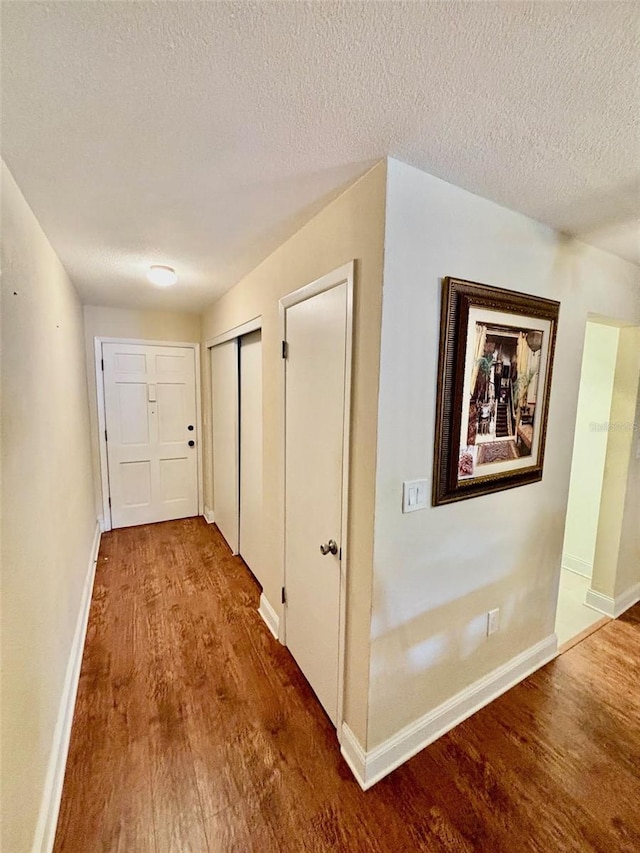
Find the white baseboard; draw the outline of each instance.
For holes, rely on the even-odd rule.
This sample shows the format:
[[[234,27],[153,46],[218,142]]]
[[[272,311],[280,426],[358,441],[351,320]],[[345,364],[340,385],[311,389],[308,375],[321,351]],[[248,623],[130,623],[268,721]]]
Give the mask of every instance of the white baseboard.
[[[592,564],[579,558],[565,552],[562,553],[562,568],[584,577],[591,578],[592,576],[593,568]]]
[[[463,690],[417,720],[404,728],[370,751],[365,751],[346,723],[343,722],[341,752],[362,789],[366,790],[417,753],[557,656],[557,636],[552,634],[545,639]]]
[[[263,592],[260,597],[260,601],[258,611],[263,620],[275,638],[279,640],[279,618],[277,614],[266,598]]]
[[[53,848],[64,779],[67,758],[85,640],[101,535],[100,525],[98,521],[96,528],[83,589],[77,621],[67,666],[42,797],[38,821],[31,853],[51,853]]]
[[[213,511],[205,505],[203,514],[206,521],[210,524],[214,524],[214,515]]]
[[[585,605],[612,618],[617,618],[633,605],[640,601],[640,583],[637,583],[627,590],[614,598],[603,594],[592,589],[588,589],[585,600]]]

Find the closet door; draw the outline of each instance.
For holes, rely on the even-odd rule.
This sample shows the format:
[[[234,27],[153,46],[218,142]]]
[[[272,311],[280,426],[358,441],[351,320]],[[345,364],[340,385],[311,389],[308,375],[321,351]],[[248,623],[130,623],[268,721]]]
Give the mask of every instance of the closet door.
[[[262,353],[261,330],[242,336],[240,340],[240,519],[239,552],[256,577],[261,583],[262,549]]]
[[[239,552],[239,380],[238,341],[235,339],[211,348],[213,442],[214,519],[219,529],[234,554]]]

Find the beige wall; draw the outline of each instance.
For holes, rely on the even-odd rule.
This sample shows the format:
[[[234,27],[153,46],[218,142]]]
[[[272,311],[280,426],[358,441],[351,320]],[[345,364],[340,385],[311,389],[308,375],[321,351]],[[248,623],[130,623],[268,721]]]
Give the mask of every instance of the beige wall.
[[[94,498],[97,516],[101,518],[103,514],[100,469],[100,457],[98,435],[94,338],[99,337],[197,343],[200,339],[200,315],[173,312],[126,309],[84,305],[84,316],[86,359],[89,391],[92,455],[95,487]]]
[[[31,850],[69,657],[96,528],[94,512],[82,308],[74,288],[4,164],[2,168],[2,404],[1,408],[2,464],[2,851],[24,853]]]
[[[281,297],[355,258],[356,262],[353,387],[353,416],[350,481],[351,487],[349,534],[350,550],[348,593],[345,719],[359,738],[366,737],[366,713],[373,521],[375,481],[376,423],[384,227],[385,163],[380,163],[313,219],[207,311],[203,321],[203,340],[209,339],[262,314],[264,447],[263,457],[265,561],[262,571],[265,595],[276,611],[280,611],[280,590],[283,580],[283,388],[278,301]],[[211,413],[209,356],[203,355],[203,375],[205,426],[205,505],[213,506],[210,445]]]
[[[553,633],[585,324],[590,313],[625,321],[640,320],[640,272],[637,267],[608,254],[567,239],[540,224],[391,159],[388,172],[379,406],[370,694],[367,749],[371,749],[477,680]],[[438,355],[441,278],[449,275],[552,298],[561,302],[543,481],[516,489],[402,515],[402,480],[432,476]],[[638,523],[628,522],[622,535],[621,552],[637,554]],[[486,638],[486,613],[497,606],[501,612],[501,628],[493,637]]]
[[[586,329],[573,448],[570,485],[563,548],[563,566],[591,578],[595,549],[607,446],[607,434],[605,426],[609,420],[618,345],[619,331],[618,327],[588,321]]]

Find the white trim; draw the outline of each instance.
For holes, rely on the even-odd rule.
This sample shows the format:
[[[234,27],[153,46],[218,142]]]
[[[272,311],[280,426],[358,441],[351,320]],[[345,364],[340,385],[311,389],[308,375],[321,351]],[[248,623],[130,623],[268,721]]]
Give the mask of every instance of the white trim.
[[[201,343],[195,343],[192,341],[177,341],[173,340],[169,341],[164,340],[138,339],[98,336],[93,339],[98,340],[102,343],[121,343],[131,345],[139,345],[144,346],[149,345],[165,347],[175,347],[186,348],[199,347]]]
[[[41,801],[39,816],[32,847],[32,853],[50,853],[53,848],[62,792],[75,705],[87,628],[101,534],[99,524],[96,524],[79,610],[64,681]]]
[[[557,636],[552,634],[487,675],[467,687],[419,719],[405,727],[372,750],[365,751],[345,722],[343,725],[343,739],[341,745],[341,752],[362,789],[366,790],[417,753],[557,656]]]
[[[102,508],[102,520],[101,529],[105,532],[112,530],[111,511],[109,501],[110,491],[108,471],[107,443],[105,439],[106,423],[106,417],[102,363],[102,347],[103,339],[99,337],[94,337],[94,350],[97,408],[99,450],[100,462],[100,473]]]
[[[341,556],[339,632],[338,685],[336,732],[339,744],[341,743],[344,708],[344,696],[346,645],[346,627],[347,611],[346,607],[347,589],[347,571],[349,551],[348,524],[349,515],[348,510],[350,496],[349,485],[351,435],[352,362],[353,358],[353,295],[355,268],[355,262],[353,261],[343,267],[347,285],[345,370],[345,390],[343,416],[342,502],[341,535]]]
[[[261,593],[258,611],[259,614],[276,640],[279,639],[280,620],[277,614],[263,593]]]
[[[592,576],[593,568],[593,564],[565,552],[562,553],[562,568],[573,573],[590,579]]]
[[[345,282],[352,287],[354,274],[354,261],[350,261],[342,266],[282,297],[279,301],[282,308],[286,309],[293,306]]]
[[[348,563],[348,523],[351,428],[351,398],[353,343],[353,297],[355,270],[355,262],[353,260],[279,299],[279,320],[282,339],[286,341],[286,313],[287,309],[345,282],[347,286],[345,361],[343,424],[342,494],[339,624],[338,671],[338,688],[336,722],[337,741],[342,744],[343,728],[346,643],[346,606]],[[282,519],[286,519],[286,446],[285,442],[286,422],[286,359],[283,359],[282,382],[283,429],[281,439],[282,458],[284,463]],[[286,608],[285,604],[280,625],[280,641],[286,645]],[[286,589],[286,526],[283,535],[283,548],[282,559],[284,584]]]
[[[365,782],[366,776],[367,754],[354,734],[346,722],[343,722],[342,728],[341,753],[360,787],[365,791],[372,783],[368,784]]]
[[[214,524],[214,513],[210,508],[205,505],[203,511],[203,515],[208,524]]]
[[[120,338],[96,336],[94,340],[94,348],[98,426],[98,437],[100,457],[100,471],[103,513],[99,521],[102,531],[106,532],[112,530],[112,521],[109,500],[110,491],[108,473],[107,444],[105,440],[106,420],[102,363],[102,345],[106,343],[116,343],[133,345],[189,348],[194,350],[195,379],[197,438],[197,488],[198,514],[202,515],[204,511],[203,454],[203,432],[201,390],[200,342],[183,342]]]
[[[233,451],[235,455],[235,475],[237,500],[235,509],[236,521],[236,534],[230,542],[219,526],[219,530],[234,556],[239,555],[240,541],[240,384],[240,347],[239,340],[235,335],[217,343],[215,347],[220,344],[234,342],[236,350],[236,412],[237,418],[236,420]],[[210,441],[211,451],[212,475],[211,485],[213,493],[214,513],[216,508],[215,471],[215,440],[216,408],[214,388],[213,346],[207,348],[209,363],[209,391],[211,403]]]
[[[198,515],[202,515],[204,511],[204,483],[203,460],[204,428],[202,413],[201,384],[200,344],[198,343],[194,345],[195,369],[196,410],[197,438],[196,446],[197,456],[197,487]]]
[[[594,610],[612,618],[617,618],[632,606],[640,601],[640,583],[636,583],[626,591],[618,595],[614,598],[598,592],[592,589],[588,589],[585,600],[585,605]]]
[[[230,329],[210,339],[205,342],[205,348],[210,348],[258,330],[262,328],[262,315],[259,315],[244,323]]]

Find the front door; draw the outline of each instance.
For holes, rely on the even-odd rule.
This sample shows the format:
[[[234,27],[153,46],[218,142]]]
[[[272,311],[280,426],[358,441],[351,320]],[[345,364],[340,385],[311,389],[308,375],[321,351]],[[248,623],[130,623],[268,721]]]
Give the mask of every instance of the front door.
[[[109,487],[111,505],[112,527],[116,528],[194,516],[198,514],[197,442],[195,367],[195,354],[193,348],[166,346],[104,343],[102,347]]]
[[[339,277],[336,285],[285,308],[287,358],[285,362],[285,545],[286,643],[334,725],[338,719],[340,626],[343,463],[345,448],[345,387],[347,372],[348,283]]]

